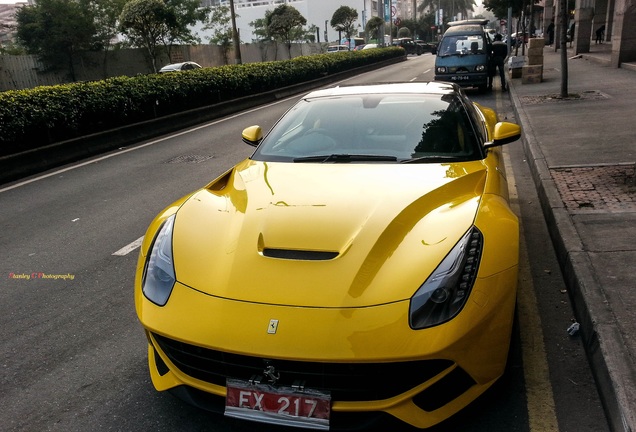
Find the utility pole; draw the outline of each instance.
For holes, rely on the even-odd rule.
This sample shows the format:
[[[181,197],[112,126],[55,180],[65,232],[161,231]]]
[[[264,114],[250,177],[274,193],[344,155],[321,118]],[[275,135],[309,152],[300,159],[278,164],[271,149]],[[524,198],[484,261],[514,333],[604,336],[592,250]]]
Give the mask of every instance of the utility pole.
[[[236,24],[236,19],[234,5],[234,0],[230,0],[230,5],[232,28],[232,33],[234,49],[235,59],[235,64],[241,64],[242,62],[241,54],[240,49],[240,44],[239,35]]]
[[[328,37],[328,20],[325,20],[324,38],[324,39],[326,43],[329,42]]]
[[[384,2],[389,0],[380,0],[379,11],[379,15],[381,18],[381,23],[378,36],[378,40],[379,46],[385,46],[385,19],[386,21],[385,14],[385,4]]]
[[[393,0],[388,0],[389,2],[389,8],[388,12],[389,20],[389,44],[392,45],[393,39],[393,34],[392,36],[393,28],[393,9],[392,11],[393,5]]]

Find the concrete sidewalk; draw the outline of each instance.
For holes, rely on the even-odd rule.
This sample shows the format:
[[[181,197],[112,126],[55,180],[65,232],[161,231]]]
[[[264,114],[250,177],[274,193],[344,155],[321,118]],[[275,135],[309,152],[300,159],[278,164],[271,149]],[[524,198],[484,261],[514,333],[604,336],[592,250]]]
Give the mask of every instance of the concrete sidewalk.
[[[629,65],[618,69],[608,67],[608,46],[592,46],[592,53],[576,56],[568,49],[568,99],[559,99],[562,79],[560,54],[551,47],[544,47],[543,83],[523,84],[520,78],[508,79],[511,97],[517,118],[524,130],[523,145],[539,195],[544,213],[580,327],[584,342],[610,426],[615,431],[636,431],[636,93],[636,70]]]

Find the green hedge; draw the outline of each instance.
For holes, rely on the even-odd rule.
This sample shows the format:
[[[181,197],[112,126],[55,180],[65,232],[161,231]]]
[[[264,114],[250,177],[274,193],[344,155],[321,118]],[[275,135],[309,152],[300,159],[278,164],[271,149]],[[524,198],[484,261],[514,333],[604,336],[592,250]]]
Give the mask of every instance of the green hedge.
[[[206,68],[186,72],[112,78],[101,81],[76,83],[0,93],[0,156],[12,154],[58,142],[159,117],[295,84],[354,68],[401,56],[405,54],[401,48],[380,49],[333,53],[298,57],[290,60]]]

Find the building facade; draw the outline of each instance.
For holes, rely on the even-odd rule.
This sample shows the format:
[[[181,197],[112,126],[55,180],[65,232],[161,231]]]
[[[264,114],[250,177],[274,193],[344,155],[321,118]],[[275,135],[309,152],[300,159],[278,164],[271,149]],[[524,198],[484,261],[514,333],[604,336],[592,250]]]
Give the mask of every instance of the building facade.
[[[287,4],[297,9],[307,20],[306,27],[316,26],[319,30],[318,39],[322,42],[337,42],[339,33],[329,25],[334,12],[341,6],[348,6],[357,10],[359,17],[356,23],[359,32],[363,32],[367,20],[372,16],[377,15],[377,1],[369,0],[233,0],[236,17],[236,23],[241,42],[248,43],[255,41],[254,30],[248,23],[264,18],[266,11],[274,9],[282,4]],[[202,6],[209,6],[230,5],[229,0],[202,0]],[[200,28],[196,31],[205,43],[209,40],[210,34]]]

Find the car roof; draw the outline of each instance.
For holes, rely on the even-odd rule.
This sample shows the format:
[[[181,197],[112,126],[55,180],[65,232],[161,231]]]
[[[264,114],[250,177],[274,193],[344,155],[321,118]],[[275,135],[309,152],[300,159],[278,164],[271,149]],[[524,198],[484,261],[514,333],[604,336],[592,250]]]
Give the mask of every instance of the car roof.
[[[465,25],[477,25],[484,26],[490,21],[487,19],[467,19],[469,20],[464,20],[454,21],[448,22],[448,25],[452,27],[452,26]]]
[[[448,28],[444,34],[444,36],[448,35],[459,34],[483,34],[485,29],[480,25],[470,24],[468,25],[459,25],[453,26]]]
[[[374,95],[381,94],[431,94],[442,95],[456,92],[457,90],[454,84],[441,82],[410,82],[406,83],[388,83],[364,85],[359,85],[341,86],[318,90],[312,92],[306,95],[305,98],[315,98],[336,96],[370,94]]]
[[[201,68],[201,66],[195,62],[190,61],[186,61],[186,62],[175,63],[164,66],[158,71],[161,72],[168,72],[177,71],[181,70],[184,65],[190,64],[195,66],[195,69]]]
[[[182,62],[169,64],[163,67],[179,67],[186,64],[191,64],[198,65],[198,64],[192,61],[184,61],[186,62]]]

